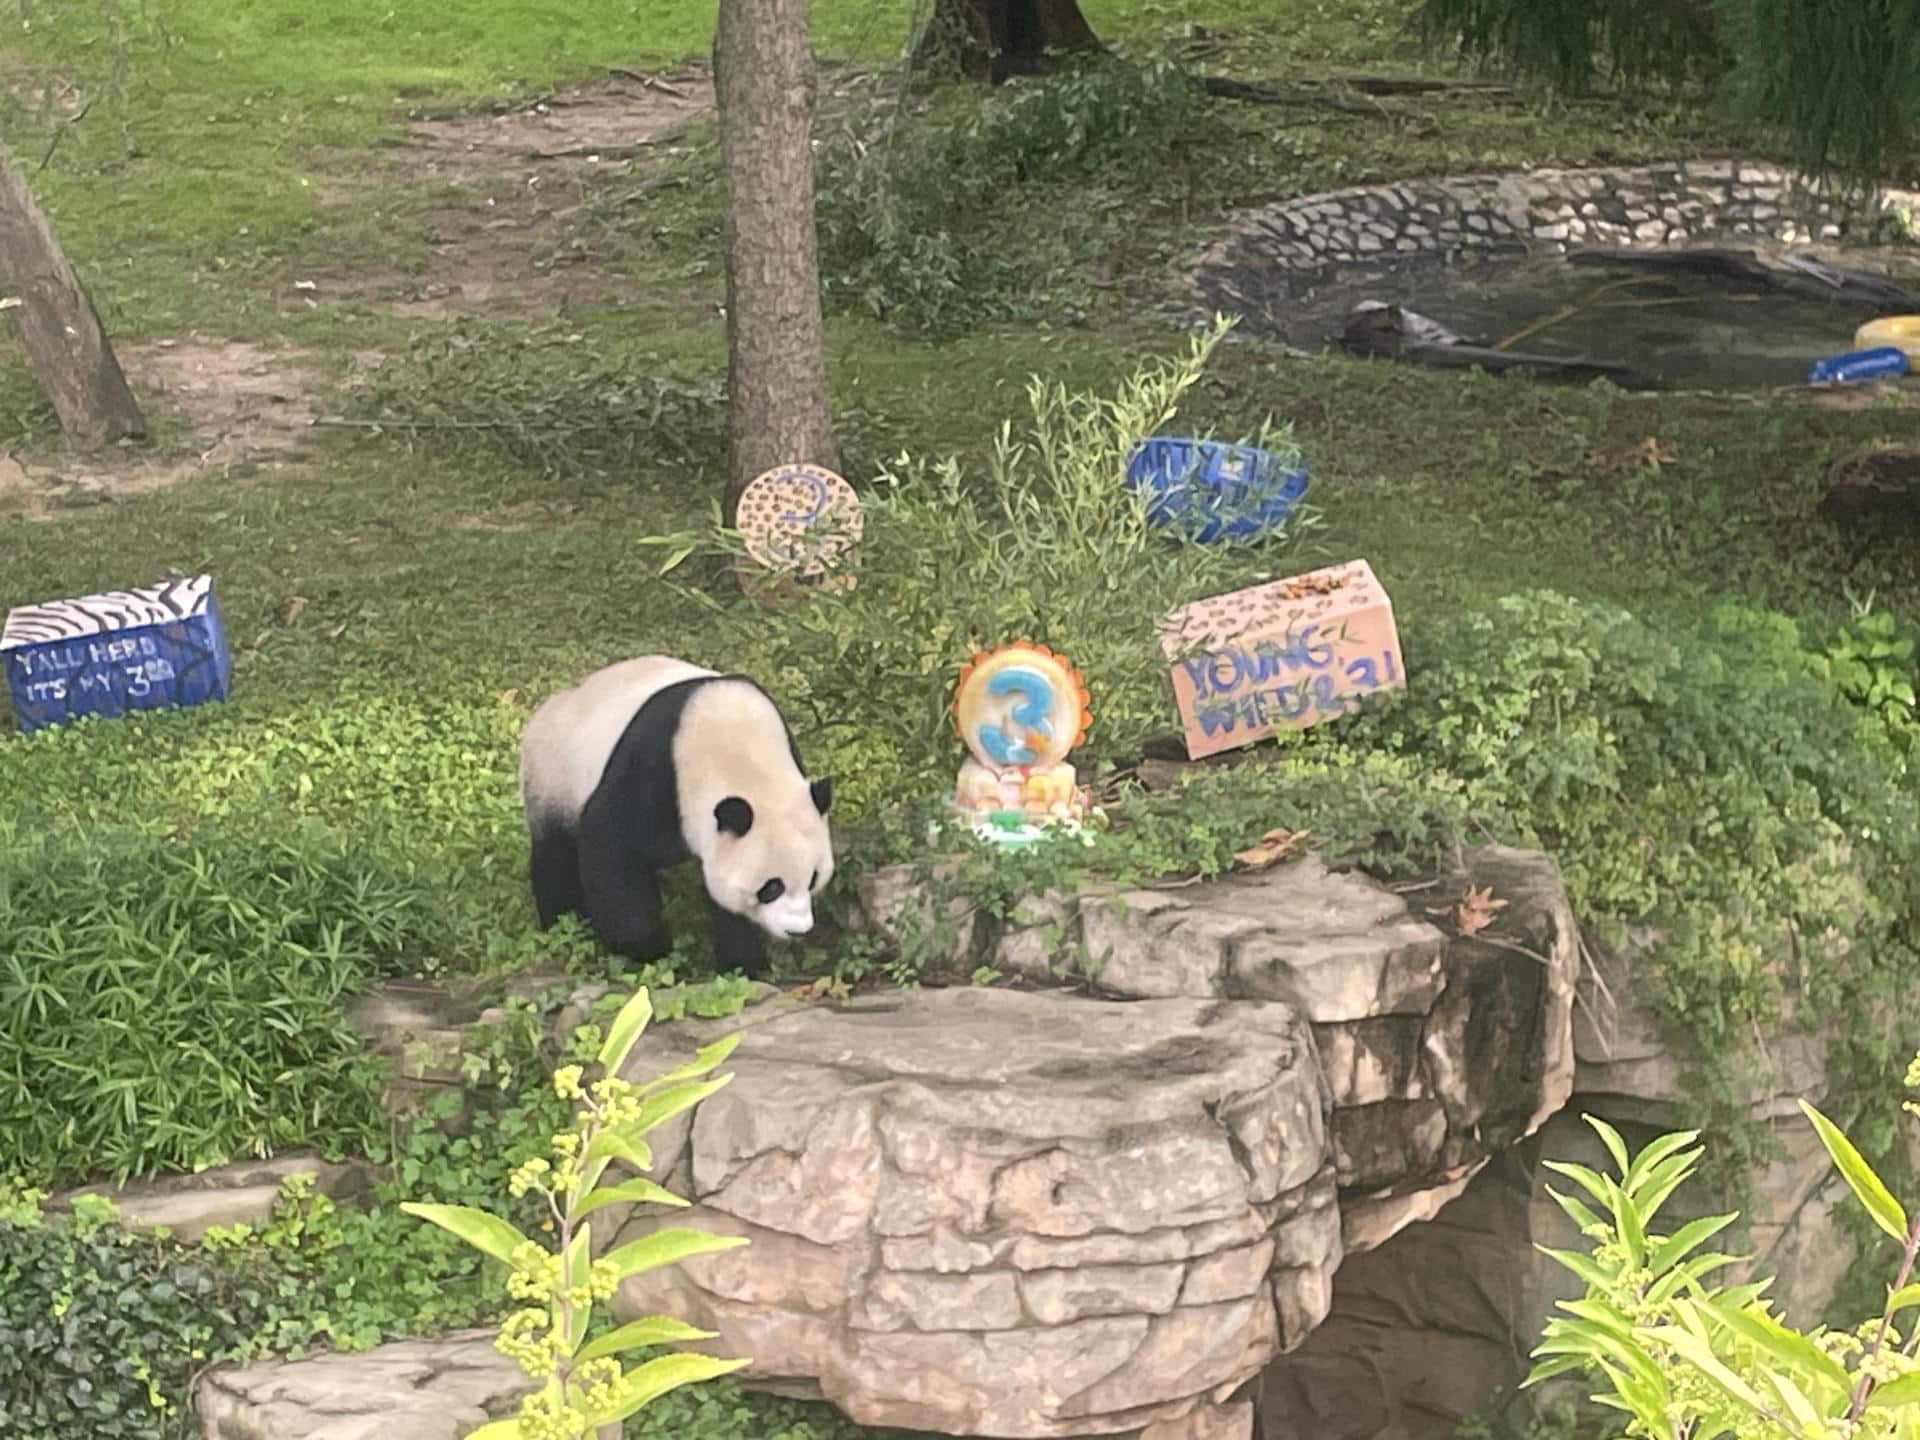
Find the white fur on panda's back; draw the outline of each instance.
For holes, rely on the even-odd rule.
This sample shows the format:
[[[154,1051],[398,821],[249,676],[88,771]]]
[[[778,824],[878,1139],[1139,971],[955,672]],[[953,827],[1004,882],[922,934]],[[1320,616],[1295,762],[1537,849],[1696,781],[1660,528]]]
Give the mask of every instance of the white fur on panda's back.
[[[651,655],[614,663],[592,674],[574,687],[557,692],[535,709],[523,735],[520,764],[520,785],[523,803],[530,816],[538,814],[576,817],[599,784],[610,756],[636,713],[655,693],[680,681],[712,676],[718,673],[672,657]]]

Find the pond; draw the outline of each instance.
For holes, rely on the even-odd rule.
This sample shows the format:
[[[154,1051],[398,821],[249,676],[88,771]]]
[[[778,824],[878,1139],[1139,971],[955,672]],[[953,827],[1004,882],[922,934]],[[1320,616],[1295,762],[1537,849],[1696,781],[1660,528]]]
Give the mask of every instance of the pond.
[[[1611,378],[1631,388],[1748,389],[1805,384],[1812,362],[1851,350],[1856,327],[1878,316],[1920,310],[1920,299],[1868,272],[1775,262],[1742,267],[1734,251],[1472,258],[1448,263],[1425,261],[1340,273],[1329,284],[1280,279],[1287,296],[1271,295],[1262,315],[1247,315],[1247,328],[1302,349],[1339,348],[1353,306],[1369,300],[1399,306],[1443,327],[1467,345],[1563,360],[1583,359],[1621,367]],[[1584,381],[1592,372],[1574,372],[1568,378]]]

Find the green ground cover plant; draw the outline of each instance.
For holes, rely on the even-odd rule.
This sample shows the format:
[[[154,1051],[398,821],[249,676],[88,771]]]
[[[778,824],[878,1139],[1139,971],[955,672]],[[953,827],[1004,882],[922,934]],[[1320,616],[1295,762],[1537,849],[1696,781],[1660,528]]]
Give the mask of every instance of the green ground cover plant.
[[[410,1202],[501,1208],[498,1174],[542,1155],[570,1112],[554,1085],[554,1067],[589,1062],[599,1051],[626,993],[616,992],[557,1050],[542,1040],[563,992],[508,1000],[503,1022],[470,1033],[464,1063],[474,1082],[471,1110],[459,1134],[440,1127],[445,1113],[430,1113],[370,1152],[389,1164],[369,1198],[339,1207],[298,1175],[287,1182],[273,1216],[261,1224],[216,1228],[197,1246],[123,1227],[108,1202],[82,1196],[69,1211],[49,1207],[39,1189],[0,1188],[0,1333],[9,1341],[0,1360],[0,1423],[23,1440],[65,1440],[76,1431],[105,1440],[186,1440],[200,1432],[189,1403],[192,1383],[209,1363],[333,1350],[362,1351],[385,1340],[502,1322],[508,1310],[502,1286],[505,1268],[401,1208]],[[868,1435],[825,1407],[752,1396],[723,1381],[657,1398],[626,1429],[637,1440],[849,1440]],[[669,987],[653,989],[664,1017],[692,1004],[708,1013],[728,1014],[728,1001],[671,984],[671,972],[652,972],[642,982],[666,976]],[[532,1234],[549,1218],[544,1204],[509,1196],[503,1215]],[[604,1317],[594,1322],[594,1339],[614,1328]]]
[[[88,1389],[40,1385],[24,1433],[187,1434],[184,1379],[212,1353],[288,1353],[498,1321],[496,1274],[399,1203],[491,1204],[494,1158],[531,1155],[565,1120],[530,1049],[484,1061],[514,1076],[465,1137],[385,1127],[340,1002],[388,974],[607,973],[578,935],[533,933],[513,778],[514,744],[531,703],[605,661],[659,647],[760,673],[793,715],[810,759],[846,778],[847,884],[867,865],[928,858],[925,822],[961,758],[941,714],[968,639],[1053,638],[1093,681],[1097,730],[1085,760],[1113,804],[1114,829],[1073,861],[974,857],[949,884],[985,906],[1079,878],[1215,874],[1273,824],[1306,828],[1333,857],[1398,873],[1488,834],[1547,847],[1599,935],[1652,919],[1666,934],[1642,974],[1661,1013],[1703,1043],[1702,1122],[1728,1115],[1737,1049],[1789,999],[1806,1015],[1885,1014],[1912,974],[1911,550],[1885,549],[1850,579],[1882,598],[1869,614],[1848,605],[1832,535],[1806,518],[1834,454],[1905,433],[1901,411],[1535,386],[1220,344],[1178,398],[1187,429],[1298,444],[1313,471],[1316,519],[1281,545],[1207,555],[1146,537],[1109,487],[1119,431],[1103,408],[1147,375],[1178,374],[1190,342],[1140,317],[1224,207],[1349,183],[1523,164],[1617,163],[1771,144],[1702,116],[1685,97],[1448,93],[1329,109],[1353,74],[1446,74],[1408,26],[1413,0],[1087,1],[1116,58],[989,92],[847,71],[888,64],[907,35],[907,5],[821,0],[823,225],[833,393],[849,477],[871,498],[865,606],[817,604],[779,618],[692,592],[722,593],[726,554],[696,553],[663,580],[661,538],[701,531],[721,481],[724,353],[712,128],[557,184],[540,162],[453,185],[407,168],[406,131],[425,117],[513,104],[706,51],[711,5],[619,6],[587,24],[500,0],[449,8],[181,0],[156,7],[36,4],[1,52],[0,122],[128,355],[179,340],[298,347],[314,362],[315,451],[279,470],[248,461],[154,492],[0,486],[0,604],[136,583],[128,562],[215,573],[237,653],[235,697],[208,709],[0,742],[0,1000],[0,1173],[41,1186],[311,1143],[347,1146],[394,1167],[363,1208],[293,1193],[272,1224],[189,1251],[54,1215],[0,1234],[0,1273],[35,1274],[6,1323],[45,1322],[44,1294],[83,1293],[93,1315],[136,1280],[155,1342],[107,1328]],[[1135,642],[1167,602],[1364,553],[1396,602],[1414,686],[1404,701],[1162,796],[1132,786],[1131,763],[1168,718],[1159,675]],[[613,276],[608,298],[554,306],[503,291],[448,318],[338,294],[345,279],[421,277],[445,219],[560,191],[529,249]],[[628,1427],[652,1440],[853,1440],[855,1426],[717,1382],[662,1397]],[[1897,1024],[1851,1028],[1833,1076],[1875,1161],[1893,1132],[1885,1065],[1904,1042]],[[18,348],[0,345],[0,444],[53,470],[68,464]],[[931,943],[794,955],[801,972],[913,983]],[[725,1010],[696,941],[650,976],[661,1009]],[[1269,82],[1309,98],[1287,105],[1198,104],[1186,77],[1209,71]],[[148,394],[164,460],[202,450],[172,399]],[[1070,545],[1082,522],[1118,557],[1095,566]],[[184,1000],[207,984],[222,1027],[198,1027]],[[128,1018],[129,965],[152,1014]],[[1056,441],[1021,434],[1036,402]],[[1651,438],[1661,465],[1618,463]]]

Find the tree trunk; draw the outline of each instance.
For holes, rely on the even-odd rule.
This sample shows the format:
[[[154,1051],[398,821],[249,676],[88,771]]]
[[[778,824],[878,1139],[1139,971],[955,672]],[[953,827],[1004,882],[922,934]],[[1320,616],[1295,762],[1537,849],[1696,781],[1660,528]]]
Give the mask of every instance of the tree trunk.
[[[835,470],[839,462],[832,432],[814,218],[812,135],[814,76],[806,0],[721,0],[713,53],[726,189],[726,284],[729,349],[729,477],[725,513],[731,525],[740,493],[755,476],[781,463],[811,463]]]
[[[1049,51],[1097,49],[1100,43],[1074,0],[937,0],[932,18],[916,46],[915,64],[951,56],[969,77],[996,85],[1013,74],[1031,74],[1043,71],[1049,63]]]
[[[18,326],[31,363],[67,434],[90,444],[146,438],[145,419],[119,365],[90,298],[66,258],[11,154],[0,146],[0,296],[18,297]]]

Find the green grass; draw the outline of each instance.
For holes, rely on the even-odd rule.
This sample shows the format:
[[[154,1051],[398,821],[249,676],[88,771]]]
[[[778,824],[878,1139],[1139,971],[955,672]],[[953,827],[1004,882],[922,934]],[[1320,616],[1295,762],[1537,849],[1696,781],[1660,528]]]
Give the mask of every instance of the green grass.
[[[706,612],[658,581],[646,537],[699,522],[721,487],[718,205],[710,127],[696,127],[685,154],[649,156],[580,185],[581,208],[541,244],[588,243],[594,267],[619,280],[611,298],[559,316],[485,307],[460,322],[404,319],[371,302],[307,304],[295,278],[417,267],[428,210],[511,194],[510,178],[451,193],[406,178],[386,145],[411,117],[590,80],[607,68],[703,55],[710,7],[673,3],[596,12],[505,3],[434,7],[181,0],[114,33],[96,6],[40,7],[11,52],[16,68],[71,79],[96,101],[33,178],[114,328],[131,340],[198,333],[311,347],[336,376],[363,351],[388,357],[376,391],[322,397],[331,413],[414,421],[485,420],[495,428],[328,430],[312,463],[276,471],[244,467],[153,494],[60,506],[38,519],[0,488],[9,534],[0,604],[142,582],[172,567],[216,575],[236,655],[236,692],[226,705],[155,728],[174,748],[156,780],[115,788],[114,767],[139,765],[129,730],[97,726],[65,749],[0,742],[10,804],[25,820],[73,811],[210,814],[194,765],[263,743],[281,748],[264,784],[282,799],[307,771],[287,732],[360,721],[355,697],[375,697],[401,732],[447,705],[471,716],[510,691],[519,706],[599,663],[657,647],[728,664]],[[1433,616],[1537,585],[1630,607],[1649,625],[1690,620],[1727,595],[1824,619],[1843,611],[1835,538],[1807,518],[1826,462],[1843,448],[1900,431],[1905,417],[1543,387],[1328,358],[1304,364],[1229,345],[1186,407],[1197,426],[1247,434],[1267,415],[1295,424],[1328,522],[1319,559],[1370,558],[1405,617]],[[1136,317],[1158,274],[1230,202],[1367,178],[1454,168],[1676,154],[1725,138],[1679,104],[1602,101],[1570,108],[1451,95],[1390,104],[1380,116],[1226,104],[1147,164],[1125,150],[1089,156],[952,222],[960,238],[1020,267],[1019,316],[931,344],[845,308],[829,317],[830,371],[847,472],[861,482],[898,450],[979,460],[1033,373],[1100,391],[1181,339]],[[1204,67],[1303,88],[1355,73],[1437,71],[1404,33],[1408,1],[1221,0],[1202,11],[1149,0],[1088,4],[1096,29],[1130,51],[1183,42],[1190,19],[1206,27]],[[490,827],[460,843],[493,857],[476,883],[505,926],[526,925],[511,819],[511,725],[471,746],[472,805]],[[813,8],[817,46],[827,58],[876,65],[898,51],[908,7],[824,0]],[[57,462],[49,414],[12,346],[0,351],[0,442]],[[915,100],[909,127],[963,127],[1000,97],[958,87]],[[1919,578],[1911,552],[1886,551],[1854,577],[1902,614]],[[29,102],[5,112],[14,149],[35,166],[55,133]],[[1652,436],[1676,458],[1657,471],[1605,461]],[[634,207],[611,201],[639,178],[672,172],[685,182]],[[822,134],[872,116],[870,100],[828,99]],[[649,435],[642,398],[672,390],[667,434]],[[402,766],[389,779],[402,798],[441,803]],[[349,773],[351,755],[324,760],[323,777]]]
[[[597,10],[589,24],[572,8],[494,3],[426,8],[360,0],[299,10],[278,3],[183,0],[161,12],[121,8],[116,0],[80,0],[66,7],[37,6],[13,45],[13,70],[62,82],[51,109],[32,80],[0,106],[1,134],[31,165],[52,154],[34,182],[114,327],[136,333],[184,328],[308,335],[331,328],[343,344],[367,319],[351,310],[317,321],[288,290],[292,279],[350,256],[358,265],[406,268],[422,258],[416,235],[436,188],[379,172],[409,120],[492,99],[524,100],[605,75],[607,68],[703,58],[710,49],[711,4],[638,5]],[[1420,170],[1657,154],[1710,136],[1690,117],[1663,107],[1496,108],[1475,97],[1444,97],[1393,107],[1380,118],[1267,107],[1222,107],[1239,139],[1160,174],[1137,175],[1133,209],[1202,208],[1245,194],[1291,190]],[[1434,69],[1405,33],[1405,0],[1346,4],[1229,0],[1200,16],[1210,32],[1202,65],[1293,85],[1375,68],[1403,73]],[[909,5],[840,0],[813,7],[816,48],[831,62],[890,65],[906,40]],[[1177,44],[1186,36],[1189,8],[1146,0],[1087,5],[1098,32],[1125,51]],[[1137,216],[1094,237],[1116,243]],[[82,100],[94,102],[77,124],[63,118]]]

